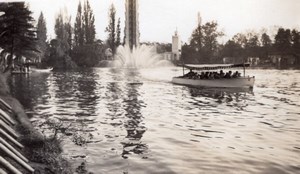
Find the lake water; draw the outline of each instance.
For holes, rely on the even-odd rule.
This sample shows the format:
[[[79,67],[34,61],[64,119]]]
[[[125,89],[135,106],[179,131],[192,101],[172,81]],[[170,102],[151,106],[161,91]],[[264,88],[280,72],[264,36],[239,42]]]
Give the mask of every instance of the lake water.
[[[84,161],[88,172],[108,174],[176,173],[180,174],[217,173],[281,173],[300,173],[300,71],[294,70],[248,70],[249,74],[256,76],[254,91],[234,91],[215,89],[200,89],[177,85],[170,83],[172,76],[180,75],[183,71],[179,68],[143,69],[145,70],[96,68],[75,72],[56,72],[47,74],[14,75],[11,81],[12,92],[21,102],[31,117],[32,124],[49,136],[53,133],[42,123],[49,119],[60,124],[66,129],[63,134],[59,134],[63,141],[64,156],[70,160],[75,170]]]

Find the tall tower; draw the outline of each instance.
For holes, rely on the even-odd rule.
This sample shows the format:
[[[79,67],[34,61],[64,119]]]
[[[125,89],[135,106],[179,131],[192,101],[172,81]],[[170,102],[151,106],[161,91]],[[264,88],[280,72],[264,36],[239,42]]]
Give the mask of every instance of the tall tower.
[[[200,12],[198,12],[198,26],[201,26],[202,22],[202,18]]]
[[[126,0],[126,5],[125,3],[126,8],[125,17],[126,15],[125,28],[125,45],[129,45],[129,46],[131,50],[135,47],[139,46],[139,39],[140,35],[139,30],[139,23],[138,16],[139,18],[138,7],[138,0]]]

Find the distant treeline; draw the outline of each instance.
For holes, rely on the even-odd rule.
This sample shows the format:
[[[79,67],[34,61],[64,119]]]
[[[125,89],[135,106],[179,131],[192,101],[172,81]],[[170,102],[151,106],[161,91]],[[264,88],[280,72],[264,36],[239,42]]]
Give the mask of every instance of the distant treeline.
[[[299,58],[300,60],[300,33],[297,29],[292,29],[279,28],[273,39],[267,32],[263,32],[259,34],[254,32],[239,33],[234,36],[224,44],[220,44],[217,40],[225,34],[219,31],[217,22],[213,21],[212,22],[208,22],[203,25],[199,24],[194,30],[191,36],[189,43],[185,43],[182,48],[182,60],[186,63],[222,63],[224,58],[230,58],[237,62],[242,62],[250,57],[256,58],[256,57],[260,59],[260,62],[265,62],[273,55],[284,57],[285,56],[292,56],[296,58],[295,64],[300,65]]]

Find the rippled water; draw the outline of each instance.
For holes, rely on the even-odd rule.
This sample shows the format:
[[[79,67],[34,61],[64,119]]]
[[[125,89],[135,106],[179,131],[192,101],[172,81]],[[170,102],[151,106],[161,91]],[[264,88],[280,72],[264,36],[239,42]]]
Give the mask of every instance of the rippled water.
[[[180,68],[149,69],[143,70],[96,68],[77,72],[56,72],[49,74],[31,74],[27,76],[15,75],[11,81],[13,94],[20,100],[32,117],[31,121],[37,128],[48,119],[58,118],[66,128],[64,135],[60,134],[63,139],[64,155],[72,161],[74,170],[84,161],[88,171],[95,173],[132,173],[136,174],[145,173],[260,173],[300,173],[300,165],[299,161],[300,153],[300,71],[292,70],[285,71],[273,70],[248,70],[249,74],[257,76],[253,91],[234,91],[215,89],[200,89],[170,84],[171,77],[182,73]],[[41,130],[46,129],[41,126]]]

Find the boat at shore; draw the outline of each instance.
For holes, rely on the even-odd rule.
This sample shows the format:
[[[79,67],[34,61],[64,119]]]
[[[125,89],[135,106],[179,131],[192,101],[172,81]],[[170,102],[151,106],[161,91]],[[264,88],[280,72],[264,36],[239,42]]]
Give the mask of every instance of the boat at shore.
[[[191,71],[187,74],[183,74],[183,76],[175,77],[173,77],[172,82],[172,83],[181,85],[196,86],[203,87],[224,88],[253,88],[255,80],[255,77],[246,76],[245,73],[245,68],[250,66],[251,65],[246,63],[244,64],[223,64],[201,65],[183,65],[183,73],[185,67]],[[239,67],[243,67],[244,71],[244,75],[242,76],[238,75],[232,76],[234,75],[223,76],[217,75],[219,74],[215,72],[215,70],[219,70],[226,69],[230,69],[241,68]],[[204,73],[214,74],[209,77],[202,77],[203,71],[207,71]],[[197,73],[192,71],[200,71],[201,75]]]
[[[52,71],[53,69],[53,67],[49,68],[42,69],[38,68],[31,68],[31,71],[34,72],[47,73]]]

